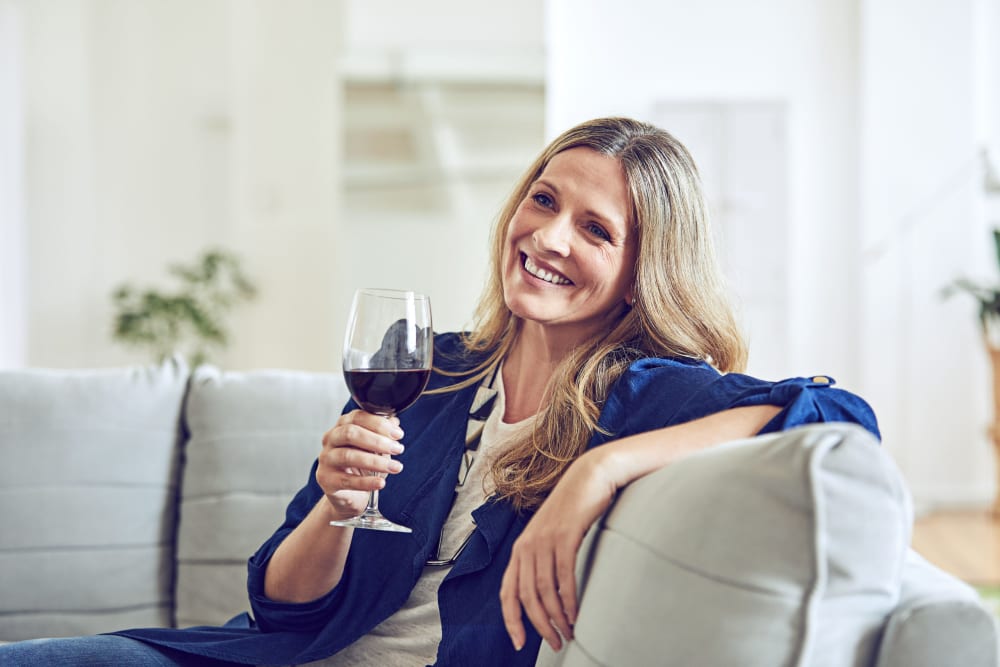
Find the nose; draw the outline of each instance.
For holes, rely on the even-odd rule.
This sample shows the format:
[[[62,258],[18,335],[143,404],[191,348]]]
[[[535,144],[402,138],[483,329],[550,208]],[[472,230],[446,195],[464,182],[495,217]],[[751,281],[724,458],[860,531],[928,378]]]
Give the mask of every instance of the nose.
[[[571,226],[570,221],[566,215],[557,215],[551,217],[539,224],[532,234],[532,240],[535,246],[540,252],[553,254],[564,257],[568,256],[570,251],[570,242]]]

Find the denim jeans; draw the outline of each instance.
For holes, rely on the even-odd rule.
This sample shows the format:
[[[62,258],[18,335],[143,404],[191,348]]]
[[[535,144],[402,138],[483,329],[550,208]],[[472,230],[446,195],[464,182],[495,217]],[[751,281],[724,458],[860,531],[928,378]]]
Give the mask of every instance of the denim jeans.
[[[129,638],[112,635],[27,640],[0,646],[0,665],[7,667],[38,667],[42,666],[77,667],[226,667],[234,664],[152,646]]]

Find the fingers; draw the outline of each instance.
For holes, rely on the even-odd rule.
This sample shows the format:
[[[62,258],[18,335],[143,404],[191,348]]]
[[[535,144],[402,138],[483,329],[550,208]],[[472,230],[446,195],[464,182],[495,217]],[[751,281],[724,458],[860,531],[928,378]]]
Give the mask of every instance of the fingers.
[[[572,639],[576,608],[575,579],[573,570],[574,550],[561,549],[555,544],[545,544],[539,548],[520,541],[515,546],[501,586],[501,605],[506,628],[516,649],[520,650],[526,640],[521,613],[521,609],[544,640],[556,651],[560,650],[564,640]]]
[[[402,463],[387,456],[369,453],[362,450],[346,446],[342,446],[324,451],[320,456],[322,465],[337,469],[338,474],[351,478],[362,476],[395,474],[401,471],[403,467]]]
[[[520,602],[529,620],[541,636],[557,652],[561,647],[561,639],[549,616],[549,612],[540,597],[543,588],[547,589],[549,586],[543,585],[540,589],[538,579],[540,572],[532,558],[528,557],[522,560],[518,591]],[[541,570],[545,570],[543,565]]]
[[[389,419],[357,410],[341,416],[335,425],[325,433],[322,439],[323,449],[319,456],[319,464],[316,476],[317,481],[329,496],[342,491],[360,491],[371,492],[385,487],[384,475],[399,473],[403,467],[401,463],[390,458],[390,454],[400,454],[404,446],[397,440],[403,436],[398,419]]]
[[[518,595],[519,567],[514,554],[508,564],[502,579],[500,595],[501,603],[501,609],[505,627],[516,651],[520,651],[524,646],[526,638],[521,616],[521,606]]]
[[[358,410],[342,415],[335,426],[326,432],[323,437],[324,448],[331,448],[348,446],[382,455],[400,454],[404,448],[399,441],[404,435],[397,418],[388,419]]]
[[[558,583],[558,593],[563,611],[570,628],[570,634],[564,636],[572,639],[572,626],[576,624],[577,616],[577,599],[575,565],[577,553],[579,546],[572,549],[561,549],[556,552],[556,575]]]
[[[556,576],[556,565],[553,561],[554,554],[550,551],[543,551],[537,555],[535,564],[537,597],[541,601],[543,618],[548,621],[559,633],[557,640],[559,645],[552,645],[555,650],[561,648],[561,638],[572,639],[572,624],[563,606],[561,590]]]

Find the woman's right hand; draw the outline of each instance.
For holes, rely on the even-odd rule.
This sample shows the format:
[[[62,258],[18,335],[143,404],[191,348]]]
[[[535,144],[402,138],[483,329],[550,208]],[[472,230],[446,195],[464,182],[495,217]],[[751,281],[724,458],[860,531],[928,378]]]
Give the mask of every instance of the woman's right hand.
[[[404,435],[397,418],[387,418],[360,410],[355,410],[341,416],[335,425],[324,434],[322,441],[323,448],[318,459],[317,480],[338,519],[345,519],[359,515],[364,511],[371,491],[385,487],[384,474],[396,474],[402,470],[402,464],[389,457],[403,452],[403,445],[399,441]]]
[[[332,590],[341,579],[352,540],[353,527],[330,527],[330,521],[350,518],[361,514],[366,507],[370,492],[386,485],[383,477],[368,473],[397,473],[403,467],[388,456],[404,451],[398,440],[404,436],[397,419],[389,419],[359,410],[340,416],[335,425],[323,435],[315,479],[325,494],[325,499],[318,499],[310,512],[278,546],[267,565],[264,584],[264,595],[270,600],[289,603],[306,603],[317,599]]]

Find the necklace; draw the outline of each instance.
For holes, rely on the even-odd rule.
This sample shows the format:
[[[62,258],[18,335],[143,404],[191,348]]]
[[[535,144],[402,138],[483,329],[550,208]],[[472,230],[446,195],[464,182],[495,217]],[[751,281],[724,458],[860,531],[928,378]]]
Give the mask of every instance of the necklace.
[[[456,498],[460,489],[466,483],[479,447],[486,422],[495,407],[498,391],[495,387],[495,383],[499,365],[490,377],[489,381],[480,385],[469,412],[464,452],[460,464],[455,492]],[[465,549],[475,531],[475,525],[473,521],[473,526],[460,545],[453,556],[444,560],[439,557],[444,537],[444,529],[440,533],[437,547],[426,562],[427,566],[452,566]]]
[[[477,392],[469,412],[464,451],[458,474],[457,488],[464,486],[475,459],[480,444],[483,431],[486,422],[495,407],[498,391],[495,387],[496,380],[499,369],[499,363],[491,375],[488,383],[482,384],[477,388]]]

